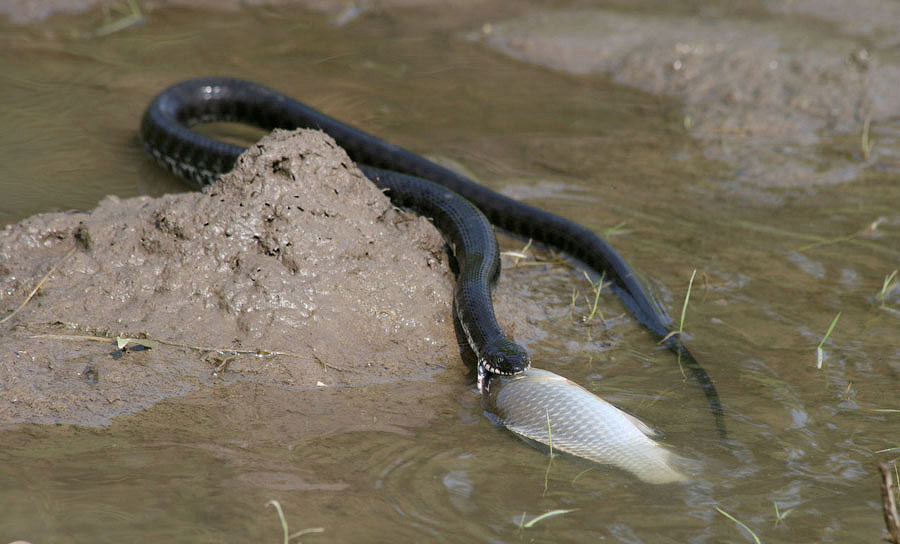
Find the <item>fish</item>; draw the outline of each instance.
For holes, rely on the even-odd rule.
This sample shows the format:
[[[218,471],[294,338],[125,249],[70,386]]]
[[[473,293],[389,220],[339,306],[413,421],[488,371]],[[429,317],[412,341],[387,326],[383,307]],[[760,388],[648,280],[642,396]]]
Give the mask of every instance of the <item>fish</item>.
[[[648,425],[636,417],[621,410],[572,381],[549,371],[532,367],[526,371],[512,376],[493,375],[486,381],[482,390],[482,406],[489,417],[519,436],[551,447],[551,451],[562,451],[600,464],[614,466],[631,473],[642,481],[653,484],[664,484],[683,481],[688,478],[681,468],[689,466],[689,461],[682,458],[653,439],[656,434]]]

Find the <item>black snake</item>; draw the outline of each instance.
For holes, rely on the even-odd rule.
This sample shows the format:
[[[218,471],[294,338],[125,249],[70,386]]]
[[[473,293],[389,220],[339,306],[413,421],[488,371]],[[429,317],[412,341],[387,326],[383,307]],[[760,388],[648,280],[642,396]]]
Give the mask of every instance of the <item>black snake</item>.
[[[163,167],[200,185],[210,183],[221,174],[230,171],[244,148],[208,137],[189,128],[195,124],[216,121],[242,122],[265,129],[318,128],[334,138],[367,177],[384,189],[395,205],[408,207],[431,219],[454,248],[459,268],[454,304],[457,318],[478,361],[479,377],[492,374],[516,374],[531,366],[528,351],[503,336],[494,315],[490,292],[500,273],[499,252],[491,224],[566,252],[612,282],[615,291],[636,318],[669,346],[700,383],[715,416],[719,431],[724,435],[723,410],[711,378],[682,345],[677,335],[671,335],[665,318],[620,255],[596,234],[579,224],[499,194],[433,162],[331,118],[279,92],[252,82],[229,78],[199,78],[178,83],[161,92],[150,104],[141,123],[141,138],[146,149]]]

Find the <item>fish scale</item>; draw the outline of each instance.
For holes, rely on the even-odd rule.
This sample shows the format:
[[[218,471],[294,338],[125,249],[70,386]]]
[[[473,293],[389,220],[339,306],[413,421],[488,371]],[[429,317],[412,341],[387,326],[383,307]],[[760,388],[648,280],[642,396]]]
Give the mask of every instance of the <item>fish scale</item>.
[[[484,395],[485,408],[511,431],[526,438],[548,445],[552,444],[553,449],[566,452],[598,463],[615,466],[631,473],[647,483],[662,484],[685,480],[687,476],[676,466],[685,461],[652,439],[653,432],[647,425],[568,379],[545,370],[534,368],[512,377],[494,377]]]

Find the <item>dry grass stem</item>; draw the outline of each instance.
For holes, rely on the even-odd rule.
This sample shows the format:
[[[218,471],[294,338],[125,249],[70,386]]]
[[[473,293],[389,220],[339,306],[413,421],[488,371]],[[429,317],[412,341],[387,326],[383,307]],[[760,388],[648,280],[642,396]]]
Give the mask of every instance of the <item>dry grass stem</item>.
[[[34,288],[18,308],[17,308],[7,316],[0,320],[0,325],[1,325],[9,320],[16,314],[25,307],[41,287],[63,262],[69,258],[76,250],[76,248],[72,248],[58,261],[51,268]]]
[[[880,463],[879,468],[882,478],[882,504],[884,517],[888,532],[890,536],[889,541],[893,544],[900,544],[900,514],[898,514],[897,497],[897,491],[894,486],[891,476],[891,465],[884,463]]]
[[[118,335],[101,336],[93,335],[44,334],[30,335],[30,338],[42,338],[66,341],[87,341],[104,343],[114,341],[118,349],[125,349],[130,344],[139,345],[151,350],[158,344],[204,353],[213,353],[225,356],[233,356],[222,364],[226,365],[235,356],[251,356],[269,358],[277,356],[285,356],[308,360],[311,357],[301,354],[292,352],[260,349],[239,349],[192,345],[168,340],[149,338],[135,338]],[[353,370],[331,364],[314,355],[313,358],[325,368],[337,370],[343,372],[348,372]]]

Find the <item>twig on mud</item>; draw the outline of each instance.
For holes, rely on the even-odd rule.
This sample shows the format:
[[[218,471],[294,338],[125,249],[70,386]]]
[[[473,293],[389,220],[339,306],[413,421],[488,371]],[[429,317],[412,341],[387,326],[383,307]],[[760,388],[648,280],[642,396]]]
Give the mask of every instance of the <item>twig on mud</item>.
[[[894,544],[900,544],[900,515],[898,515],[897,498],[897,492],[895,491],[891,476],[891,466],[887,463],[880,463],[879,467],[882,477],[882,501],[884,517],[887,528],[890,535],[890,541]]]
[[[49,270],[21,304],[21,305],[7,316],[0,320],[0,325],[1,325],[9,320],[17,313],[24,308],[42,286],[63,262],[69,258],[76,250],[74,246],[60,260],[56,262],[50,270]]]
[[[237,356],[231,356],[225,358],[220,364],[216,366],[215,371],[216,374],[222,373],[227,367]]]
[[[269,358],[277,356],[285,356],[303,359],[311,359],[308,356],[292,352],[257,349],[241,349],[198,346],[154,338],[129,338],[118,335],[114,336],[74,335],[58,334],[39,334],[30,336],[30,338],[43,338],[68,341],[85,341],[104,342],[115,341],[120,350],[130,342],[152,348],[152,342],[178,348],[186,349],[204,353],[216,353],[221,355],[244,356],[252,356]],[[327,363],[317,356],[312,357],[324,367],[344,372],[349,372],[353,370]]]

